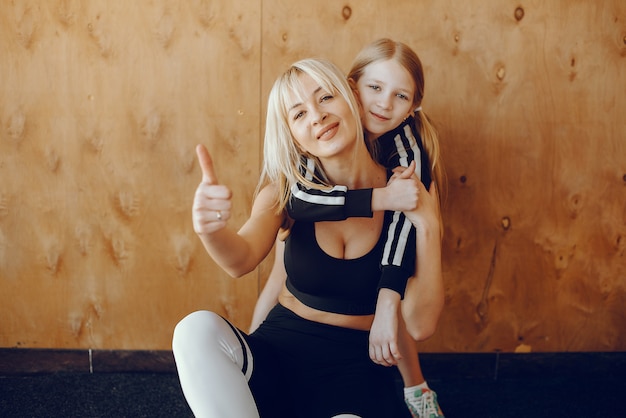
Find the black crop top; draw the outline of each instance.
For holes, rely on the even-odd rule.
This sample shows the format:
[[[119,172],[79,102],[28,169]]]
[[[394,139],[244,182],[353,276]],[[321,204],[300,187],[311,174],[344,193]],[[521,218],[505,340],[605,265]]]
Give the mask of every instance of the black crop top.
[[[381,272],[380,263],[389,219],[386,212],[385,221],[379,240],[373,249],[361,257],[353,259],[340,259],[329,256],[319,246],[316,240],[314,222],[295,222],[285,243],[284,261],[287,274],[287,288],[297,299],[306,305],[319,310],[341,314],[360,315],[374,314]]]

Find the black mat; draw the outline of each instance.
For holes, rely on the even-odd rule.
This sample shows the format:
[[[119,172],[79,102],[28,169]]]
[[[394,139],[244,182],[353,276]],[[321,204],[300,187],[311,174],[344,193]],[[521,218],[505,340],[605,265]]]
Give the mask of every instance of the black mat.
[[[170,373],[56,373],[50,374],[0,376],[0,417],[193,417],[184,399],[176,374]],[[581,381],[571,377],[547,376],[541,379],[533,378],[513,379],[509,378],[459,379],[430,380],[430,386],[438,392],[441,404],[448,418],[461,417],[465,418],[568,417],[575,418],[606,417],[626,417],[625,375],[606,378],[585,376]]]

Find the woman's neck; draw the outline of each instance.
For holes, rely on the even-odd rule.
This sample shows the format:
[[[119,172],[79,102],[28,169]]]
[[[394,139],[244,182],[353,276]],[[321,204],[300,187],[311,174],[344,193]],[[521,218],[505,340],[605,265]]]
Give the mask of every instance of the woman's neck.
[[[355,155],[348,158],[333,159],[322,162],[326,174],[331,184],[338,184],[347,186],[350,189],[356,189],[382,187],[386,186],[386,170],[372,159],[366,150],[365,154]]]

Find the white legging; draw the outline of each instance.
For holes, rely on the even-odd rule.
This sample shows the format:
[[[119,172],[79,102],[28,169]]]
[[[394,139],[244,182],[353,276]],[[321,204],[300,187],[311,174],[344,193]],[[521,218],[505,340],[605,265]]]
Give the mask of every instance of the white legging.
[[[260,417],[248,384],[253,368],[253,356],[240,331],[233,327],[220,316],[210,311],[197,311],[186,316],[175,327],[172,346],[182,390],[191,409],[196,417],[217,418],[254,418]],[[341,414],[331,418],[360,418],[356,415]]]
[[[221,316],[209,311],[199,311],[190,314],[179,322],[174,331],[172,346],[182,390],[191,409],[196,417],[218,418],[238,418],[247,417],[253,418],[260,417],[247,382],[252,372],[252,355],[242,336],[227,323]],[[247,361],[248,366],[244,375],[243,368]]]

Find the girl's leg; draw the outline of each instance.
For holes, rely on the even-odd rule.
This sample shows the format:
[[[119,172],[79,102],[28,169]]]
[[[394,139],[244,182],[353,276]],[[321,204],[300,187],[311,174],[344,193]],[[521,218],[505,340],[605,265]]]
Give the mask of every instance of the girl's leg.
[[[430,390],[421,370],[416,343],[409,334],[401,314],[399,316],[398,339],[399,350],[403,358],[398,361],[398,369],[402,377],[404,386],[404,396],[405,402],[411,413],[413,418],[436,418],[444,416],[438,403],[436,394]]]
[[[173,339],[173,350],[182,390],[195,417],[225,418],[260,417],[248,384],[252,371],[252,354],[241,332],[219,315],[208,311],[198,311],[189,315],[179,322],[175,329]]]
[[[402,377],[405,388],[421,384],[425,382],[422,372],[418,356],[416,343],[409,335],[403,320],[402,315],[399,315],[398,338],[398,344],[400,352],[402,356],[398,363],[398,369]]]

